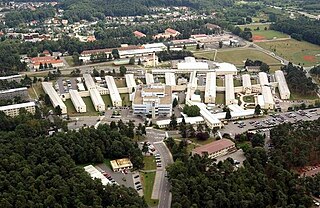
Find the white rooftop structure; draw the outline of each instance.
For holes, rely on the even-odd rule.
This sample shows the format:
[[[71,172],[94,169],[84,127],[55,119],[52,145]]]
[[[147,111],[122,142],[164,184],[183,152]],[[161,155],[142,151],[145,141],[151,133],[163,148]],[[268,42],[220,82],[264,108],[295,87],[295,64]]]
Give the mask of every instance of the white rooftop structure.
[[[88,90],[92,89],[96,89],[96,85],[91,75],[89,74],[83,74],[84,81],[86,86]]]
[[[11,109],[17,109],[24,108],[28,107],[35,106],[35,103],[33,102],[28,102],[26,103],[14,104],[12,105],[0,106],[0,111],[3,111]]]
[[[260,106],[260,107],[264,109],[265,104],[264,100],[263,95],[258,95],[257,98],[257,102]]]
[[[205,96],[205,103],[215,103],[216,95],[216,73],[214,72],[208,72],[206,78]]]
[[[19,115],[20,111],[20,109],[24,109],[28,112],[32,114],[36,113],[35,112],[35,110],[36,104],[33,102],[26,102],[28,103],[23,103],[10,105],[4,106],[0,106],[0,111],[1,111],[6,115],[11,117],[15,117],[15,116]]]
[[[81,91],[85,91],[85,88],[83,83],[77,83],[78,90]]]
[[[26,91],[27,89],[27,87],[23,87],[19,88],[15,88],[6,90],[2,90],[1,89],[0,94],[4,94],[16,92],[21,91]]]
[[[287,84],[283,71],[279,70],[278,70],[276,71],[275,72],[275,78],[278,83],[278,90],[279,88],[280,98],[283,99],[290,99],[290,91]]]
[[[200,108],[200,112],[201,116],[202,116],[207,124],[210,128],[218,127],[220,128],[222,124],[220,120],[213,114],[207,110],[206,105],[203,103],[194,103],[194,105],[196,105]]]
[[[22,75],[18,74],[19,75],[13,75],[0,77],[0,80],[8,80],[9,81],[22,79]]]
[[[175,74],[173,73],[165,73],[165,81],[166,85],[173,86],[177,85],[176,84]]]
[[[136,89],[137,85],[136,84],[135,79],[133,74],[125,74],[125,76],[126,84],[128,88],[130,93],[131,93],[133,88]]]
[[[187,85],[186,101],[191,100],[193,100],[191,99],[195,96],[192,96],[194,93],[197,87],[197,84],[196,71],[192,71],[190,74],[190,79],[188,84]]]
[[[151,54],[157,52],[163,51],[163,49],[159,48],[146,48],[142,49],[138,49],[126,50],[121,50],[119,51],[119,55],[122,57],[135,55],[146,54]]]
[[[111,76],[105,76],[105,81],[106,79],[107,86],[109,90],[110,95],[112,103],[112,104],[114,107],[118,107],[122,106],[122,102],[118,89],[116,85],[113,77]]]
[[[218,76],[219,75],[224,75],[229,74],[236,75],[237,73],[237,67],[236,69],[235,65],[228,63],[222,62],[224,63],[215,63],[215,64],[217,68],[215,70]]]
[[[250,94],[252,91],[251,79],[249,74],[243,74],[242,77],[243,93],[244,91],[246,94]]]
[[[103,186],[104,185],[112,184],[112,182],[107,179],[102,173],[93,166],[91,165],[89,165],[84,167],[85,171],[90,175],[92,179],[100,179]]]
[[[52,85],[52,83],[48,82],[42,82],[42,86],[44,91],[50,98],[52,104],[55,109],[59,105],[62,111],[62,114],[66,114],[67,113],[67,109],[66,106],[60,97],[55,90]]]
[[[162,43],[151,43],[149,44],[144,44],[143,47],[147,49],[154,48],[168,48]]]
[[[259,75],[259,82],[261,83],[258,83],[262,86],[265,85],[269,85],[269,82],[267,74],[264,72],[259,72],[258,77]]]
[[[226,105],[235,104],[239,103],[238,102],[235,98],[234,84],[233,81],[233,75],[229,74],[226,74],[225,77],[225,101]]]
[[[193,125],[198,124],[204,122],[204,121],[203,117],[199,116],[195,117],[185,117],[185,120],[186,124],[191,124]],[[169,126],[171,120],[169,119],[165,119],[167,120],[160,120],[156,121],[156,124],[161,128]],[[177,118],[177,123],[180,124],[182,122],[183,118]]]
[[[191,70],[189,71],[196,70],[209,70],[209,68],[208,63],[204,62],[197,62],[194,57],[185,57],[185,61],[183,62],[178,63],[177,66],[178,70]]]
[[[146,73],[145,76],[147,86],[148,85],[153,84],[154,83],[154,79],[153,74],[149,73]]]
[[[69,90],[70,95],[71,99],[72,102],[74,106],[76,111],[80,113],[85,112],[86,112],[86,106],[78,91],[76,90],[71,90],[73,89]]]
[[[264,100],[264,109],[273,109],[275,104],[274,102],[272,93],[270,87],[266,86],[261,86],[262,92],[261,90]]]
[[[89,93],[94,106],[96,111],[100,111],[100,112],[105,110],[105,104],[98,90],[99,89],[92,89],[88,91],[90,92]]]

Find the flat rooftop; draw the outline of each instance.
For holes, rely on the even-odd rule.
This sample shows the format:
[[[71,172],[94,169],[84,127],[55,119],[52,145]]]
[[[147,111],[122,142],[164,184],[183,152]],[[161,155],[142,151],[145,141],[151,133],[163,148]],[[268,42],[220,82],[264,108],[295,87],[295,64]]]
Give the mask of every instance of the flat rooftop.
[[[172,95],[171,86],[166,86],[164,87],[165,91],[165,96],[163,97],[149,96],[142,97],[142,90],[146,91],[145,90],[147,89],[140,89],[136,91],[135,96],[133,102],[133,104],[143,104],[143,99],[157,99],[157,97],[160,101],[160,104],[171,104],[172,100]],[[156,88],[148,88],[149,92],[161,92],[161,88],[160,90]]]
[[[228,139],[221,139],[202,146],[194,149],[193,152],[197,154],[201,155],[206,152],[209,154],[211,154],[218,151],[222,150],[231,146],[235,145],[235,143]]]

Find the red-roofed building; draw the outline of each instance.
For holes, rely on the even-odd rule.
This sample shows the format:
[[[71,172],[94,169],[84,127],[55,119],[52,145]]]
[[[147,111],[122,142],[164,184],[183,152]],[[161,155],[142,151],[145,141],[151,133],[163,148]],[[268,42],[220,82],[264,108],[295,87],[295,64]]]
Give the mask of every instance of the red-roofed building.
[[[143,33],[139,31],[134,31],[133,33],[135,37],[142,38],[142,37],[146,37],[147,36]]]
[[[134,46],[136,45],[132,46],[123,47],[115,48],[110,48],[100,49],[90,50],[86,50],[81,53],[81,56],[91,56],[93,54],[105,53],[108,54],[106,55],[111,54],[111,53],[113,49],[117,49],[119,51],[127,50],[140,49],[144,47],[141,46]]]
[[[52,67],[56,68],[63,67],[64,65],[63,61],[59,59],[56,59],[52,56],[46,56],[44,57],[39,57],[31,58],[31,63],[33,68],[35,69],[39,69],[41,64],[42,65],[45,66],[43,65],[47,64],[47,66],[52,65]]]
[[[211,158],[216,158],[233,152],[236,150],[235,143],[228,139],[221,139],[199,147],[194,149],[192,152],[192,154],[197,154],[203,156],[204,154],[208,154],[208,157]]]
[[[173,29],[169,28],[167,28],[164,33],[160,33],[156,35],[153,36],[154,39],[164,38],[168,38],[173,37],[173,38],[181,34],[180,33],[180,32],[177,31]]]

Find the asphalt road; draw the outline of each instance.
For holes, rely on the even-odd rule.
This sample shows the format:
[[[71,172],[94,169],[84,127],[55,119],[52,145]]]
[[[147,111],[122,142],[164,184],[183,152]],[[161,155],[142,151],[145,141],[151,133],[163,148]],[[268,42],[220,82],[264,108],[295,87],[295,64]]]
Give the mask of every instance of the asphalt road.
[[[160,188],[158,187],[155,188],[159,188],[159,201],[158,208],[167,208],[171,207],[171,198],[172,198],[170,190],[171,188],[170,184],[166,176],[166,171],[165,169],[168,165],[173,163],[173,159],[171,153],[163,141],[165,135],[164,131],[159,130],[155,129],[147,129],[147,134],[146,136],[148,140],[149,141],[153,144],[157,151],[161,156],[161,159],[162,167],[157,169],[157,171],[162,175],[160,184],[159,182]]]

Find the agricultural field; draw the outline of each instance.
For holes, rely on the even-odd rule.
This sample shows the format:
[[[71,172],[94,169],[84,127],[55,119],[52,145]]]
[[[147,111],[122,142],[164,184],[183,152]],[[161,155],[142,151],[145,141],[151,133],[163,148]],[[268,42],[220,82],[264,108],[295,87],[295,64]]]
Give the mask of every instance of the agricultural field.
[[[240,26],[241,29],[248,28],[250,28],[253,36],[253,42],[258,42],[264,40],[275,40],[279,38],[289,38],[290,36],[284,33],[269,29],[269,25],[265,24],[260,24],[262,25],[246,25]]]
[[[266,49],[271,51],[284,58],[296,64],[299,64],[303,66],[312,66],[316,64],[320,63],[320,46],[303,41],[299,41],[292,39],[289,40],[279,41],[261,42],[256,44]]]
[[[276,59],[260,51],[253,49],[236,49],[232,50],[222,50],[218,51],[216,60],[222,62],[226,62],[231,63],[239,67],[243,67],[246,60],[247,59],[256,60],[260,60],[268,64],[269,65],[275,65],[279,64],[280,66],[280,62]],[[206,59],[213,60],[214,52],[198,52],[200,53],[195,52],[194,54],[196,58],[202,58]]]

